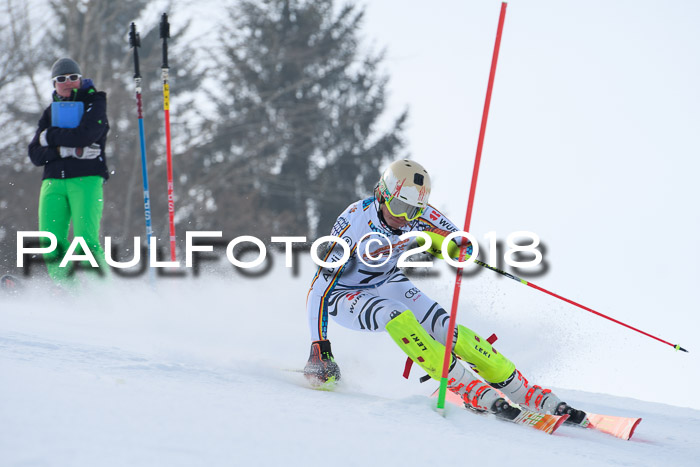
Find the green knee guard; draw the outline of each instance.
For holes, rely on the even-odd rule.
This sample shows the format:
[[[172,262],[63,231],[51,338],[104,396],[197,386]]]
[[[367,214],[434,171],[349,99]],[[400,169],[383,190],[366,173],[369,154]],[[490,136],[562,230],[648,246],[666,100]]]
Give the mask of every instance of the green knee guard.
[[[440,380],[442,373],[442,366],[444,357],[445,349],[443,345],[432,338],[416,319],[414,315],[410,310],[406,310],[387,324],[385,328],[388,333],[401,349],[417,364],[430,375],[433,379]]]
[[[506,380],[515,370],[515,365],[508,359],[494,349],[488,341],[477,334],[473,331],[461,325],[458,325],[458,338],[454,348],[455,353],[462,359],[469,364],[471,368],[485,380],[490,383],[500,383]]]

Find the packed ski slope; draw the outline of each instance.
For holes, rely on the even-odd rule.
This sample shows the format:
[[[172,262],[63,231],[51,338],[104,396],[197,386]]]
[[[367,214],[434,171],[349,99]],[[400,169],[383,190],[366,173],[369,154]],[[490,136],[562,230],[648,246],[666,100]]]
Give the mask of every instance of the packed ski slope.
[[[599,380],[634,355],[614,356],[607,361],[593,360],[569,345],[575,337],[532,338],[531,331],[511,315],[512,326],[502,326],[494,317],[474,315],[480,300],[465,293],[461,321],[500,335],[500,350],[509,354],[538,384],[551,384],[572,405],[600,413],[644,417],[632,441],[623,441],[591,430],[563,427],[552,436],[450,407],[444,419],[436,413],[429,395],[436,387],[433,382],[420,385],[416,369],[408,382],[401,377],[404,357],[386,335],[353,332],[331,325],[330,334],[344,380],[334,393],[308,389],[301,374],[285,370],[302,368],[307,356],[308,342],[304,304],[310,266],[305,264],[297,278],[278,261],[270,273],[254,280],[234,273],[215,279],[172,279],[159,282],[154,290],[138,280],[113,280],[107,287],[68,299],[47,296],[31,282],[22,297],[0,299],[0,465],[72,466],[313,465],[420,465],[442,463],[457,465],[583,465],[694,466],[700,453],[700,411],[616,396],[567,389],[575,373]],[[414,281],[445,302],[449,276]],[[670,397],[676,388],[656,375],[658,397]],[[611,387],[610,392],[620,394],[625,388]],[[492,280],[476,278],[470,284]]]

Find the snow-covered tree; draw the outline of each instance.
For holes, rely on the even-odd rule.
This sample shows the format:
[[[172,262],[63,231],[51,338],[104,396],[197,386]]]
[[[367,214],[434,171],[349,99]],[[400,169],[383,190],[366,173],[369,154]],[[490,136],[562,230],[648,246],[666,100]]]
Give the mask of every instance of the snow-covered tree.
[[[364,11],[349,3],[336,11],[333,0],[285,0],[251,1],[245,0],[230,8],[228,21],[222,24],[221,48],[216,50],[215,85],[211,88],[210,99],[218,109],[208,128],[211,138],[199,148],[206,173],[198,182],[213,189],[219,219],[235,222],[236,210],[247,201],[253,201],[254,221],[258,231],[280,234],[326,234],[337,216],[351,201],[369,193],[377,179],[381,162],[397,157],[404,146],[402,135],[407,113],[403,112],[384,130],[377,123],[385,108],[387,76],[380,71],[383,54],[362,53],[359,36]]]

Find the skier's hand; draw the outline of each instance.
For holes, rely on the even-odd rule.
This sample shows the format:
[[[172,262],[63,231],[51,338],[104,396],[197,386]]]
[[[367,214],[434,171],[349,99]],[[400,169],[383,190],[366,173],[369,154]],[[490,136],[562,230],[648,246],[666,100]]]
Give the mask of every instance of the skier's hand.
[[[444,231],[427,230],[423,232],[431,238],[431,246],[426,252],[440,259],[444,259],[442,249],[445,238],[452,232]],[[456,239],[452,239],[446,246],[448,256],[453,259],[458,259],[460,254],[460,245]],[[465,259],[468,259],[471,255],[473,250],[470,241],[467,244],[467,249]],[[425,242],[421,236],[415,238],[419,246],[423,246]]]
[[[98,157],[101,153],[101,149],[99,145],[94,143],[89,146],[82,148],[77,148],[75,157],[81,159],[93,159]]]
[[[304,374],[307,379],[313,386],[318,386],[328,382],[338,382],[341,376],[339,367],[334,360],[331,350],[331,345],[329,340],[321,340],[312,342],[311,346],[310,355],[304,370]]]
[[[47,137],[47,128],[40,133],[39,140],[39,142],[42,147],[46,147],[48,146]]]

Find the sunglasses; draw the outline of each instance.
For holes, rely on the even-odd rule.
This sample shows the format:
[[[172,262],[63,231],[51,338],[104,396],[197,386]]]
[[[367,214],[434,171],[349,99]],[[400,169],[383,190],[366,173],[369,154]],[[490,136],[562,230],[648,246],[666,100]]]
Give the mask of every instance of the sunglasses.
[[[62,76],[58,76],[52,79],[56,82],[61,83],[63,83],[67,81],[67,80],[73,82],[77,81],[81,78],[81,74],[70,74],[72,75]]]

